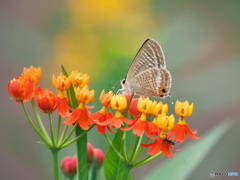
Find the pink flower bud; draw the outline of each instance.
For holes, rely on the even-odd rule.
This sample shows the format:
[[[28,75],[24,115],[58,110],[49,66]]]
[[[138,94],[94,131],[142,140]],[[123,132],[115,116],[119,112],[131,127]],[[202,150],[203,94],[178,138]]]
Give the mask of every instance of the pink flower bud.
[[[87,156],[88,162],[93,160],[94,152],[94,147],[89,143],[87,143]]]
[[[95,154],[96,163],[100,166],[102,166],[104,159],[105,156],[102,150],[97,148],[94,148],[94,156]]]
[[[75,176],[77,169],[76,171],[77,165],[77,160],[76,156],[72,157],[64,157],[61,162],[60,166],[62,171],[66,176],[71,177]]]
[[[138,110],[137,105],[139,98],[133,98],[130,105],[129,109],[129,113],[130,115],[133,119],[138,118],[141,114],[142,113]]]
[[[124,95],[126,97],[127,101],[127,103],[129,103],[131,96],[131,94],[129,93],[122,93],[122,95]]]

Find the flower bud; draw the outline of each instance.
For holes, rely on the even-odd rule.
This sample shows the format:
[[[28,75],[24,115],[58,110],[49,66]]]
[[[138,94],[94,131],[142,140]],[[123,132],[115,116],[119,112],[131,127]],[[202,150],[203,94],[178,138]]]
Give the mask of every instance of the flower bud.
[[[133,119],[134,119],[140,116],[141,114],[142,113],[138,110],[137,106],[139,98],[133,98],[130,105],[129,109],[129,113],[132,118]]]
[[[72,157],[64,157],[61,162],[60,166],[62,171],[66,176],[70,178],[74,177],[77,171],[77,160],[76,156]]]
[[[94,148],[94,156],[95,154],[96,163],[100,166],[102,166],[104,159],[105,156],[102,150],[97,148]]]
[[[93,159],[94,155],[94,147],[89,143],[87,143],[87,158],[88,162],[90,162],[91,163]]]
[[[46,89],[47,90],[43,90],[39,92],[37,97],[37,101],[39,108],[43,111],[41,112],[47,113],[51,113],[55,111],[57,107],[57,99],[55,95],[50,91]]]

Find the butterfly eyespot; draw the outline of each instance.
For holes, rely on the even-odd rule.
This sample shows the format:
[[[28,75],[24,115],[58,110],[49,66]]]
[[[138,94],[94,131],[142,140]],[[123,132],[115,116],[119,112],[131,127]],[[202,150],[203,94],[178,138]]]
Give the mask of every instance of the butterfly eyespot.
[[[167,89],[162,89],[162,92],[165,93],[167,92]]]
[[[160,87],[159,90],[159,96],[162,97],[167,96],[168,91],[169,90],[163,87]]]

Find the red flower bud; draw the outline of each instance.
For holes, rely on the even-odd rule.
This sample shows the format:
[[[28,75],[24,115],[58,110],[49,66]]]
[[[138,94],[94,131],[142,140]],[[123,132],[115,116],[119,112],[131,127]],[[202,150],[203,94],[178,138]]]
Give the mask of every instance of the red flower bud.
[[[124,95],[126,97],[127,101],[128,104],[131,98],[131,94],[129,93],[122,93],[122,95]]]
[[[67,177],[71,177],[75,176],[76,172],[77,172],[76,167],[77,169],[77,160],[76,156],[72,157],[64,157],[61,162],[60,166],[62,171]]]
[[[133,98],[130,105],[129,109],[129,113],[132,118],[135,119],[139,117],[140,117],[141,113],[138,109],[137,106],[137,105],[139,98]]]
[[[43,111],[41,112],[47,113],[51,113],[55,111],[57,107],[57,99],[55,95],[50,91],[46,89],[47,90],[43,90],[38,93],[37,100],[39,108]]]
[[[89,143],[87,143],[87,156],[88,162],[91,162],[93,160],[94,154],[94,147]]]

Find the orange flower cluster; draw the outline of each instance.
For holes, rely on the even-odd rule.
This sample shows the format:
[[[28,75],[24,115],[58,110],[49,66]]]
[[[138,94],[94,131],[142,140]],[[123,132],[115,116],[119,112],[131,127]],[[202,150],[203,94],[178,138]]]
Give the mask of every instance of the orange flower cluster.
[[[41,87],[35,88],[41,76],[41,69],[39,68],[30,67],[29,69],[24,68],[22,75],[8,82],[7,89],[10,95],[18,102],[24,102],[32,99],[36,99],[39,107],[43,113],[53,113],[56,109],[61,117],[66,118],[63,123],[66,125],[71,125],[77,123],[82,130],[87,130],[89,126],[94,124],[100,134],[105,134],[107,129],[114,134],[113,127],[125,131],[132,130],[134,135],[139,136],[146,134],[147,137],[153,140],[153,142],[149,144],[140,144],[144,147],[150,147],[148,154],[152,156],[160,152],[169,157],[172,157],[171,150],[178,151],[178,150],[173,149],[174,141],[183,142],[186,135],[193,139],[199,139],[187,124],[185,118],[192,115],[193,110],[193,104],[189,105],[188,101],[183,102],[177,101],[175,105],[175,113],[180,116],[179,121],[175,126],[175,117],[172,115],[168,116],[168,105],[161,102],[153,101],[148,98],[133,98],[130,103],[130,94],[119,94],[115,95],[112,91],[105,93],[103,90],[100,95],[99,100],[103,107],[92,115],[89,110],[91,107],[85,105],[93,102],[94,98],[94,90],[89,90],[88,83],[90,78],[87,74],[83,74],[76,71],[73,72],[67,77],[61,73],[58,77],[53,76],[52,79],[53,86],[59,91],[57,96],[49,90],[43,90]],[[74,110],[69,104],[69,98],[65,95],[65,91],[69,89],[72,84],[78,105]],[[123,114],[126,110],[134,120],[129,120]],[[110,108],[115,111],[114,116],[108,109]],[[149,122],[151,118],[153,120]]]

